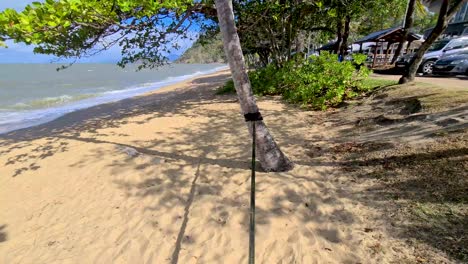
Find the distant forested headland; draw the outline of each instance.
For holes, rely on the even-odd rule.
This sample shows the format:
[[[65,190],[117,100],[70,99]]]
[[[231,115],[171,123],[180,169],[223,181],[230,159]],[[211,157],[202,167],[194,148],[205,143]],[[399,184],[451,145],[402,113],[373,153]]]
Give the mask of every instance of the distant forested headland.
[[[219,34],[214,37],[209,39],[205,38],[201,38],[196,41],[176,62],[183,63],[227,63],[226,57],[223,48],[223,44]]]

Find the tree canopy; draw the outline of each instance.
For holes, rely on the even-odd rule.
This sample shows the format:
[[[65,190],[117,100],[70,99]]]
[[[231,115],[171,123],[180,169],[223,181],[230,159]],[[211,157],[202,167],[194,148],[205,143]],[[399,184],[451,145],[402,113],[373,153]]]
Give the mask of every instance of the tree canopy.
[[[219,31],[214,0],[195,1],[183,0],[156,1],[152,0],[118,0],[108,1],[92,0],[88,1],[72,0],[47,0],[30,4],[21,12],[12,9],[8,9],[0,13],[0,39],[8,39],[35,45],[34,52],[53,55],[69,59],[77,59],[90,56],[116,45],[121,47],[122,55],[119,66],[138,62],[141,67],[153,67],[163,65],[167,60],[167,55],[180,47],[180,40],[202,37],[194,46],[202,47],[204,43],[203,37],[212,43]],[[402,25],[407,0],[382,0],[370,1],[348,0],[234,0],[233,4],[236,22],[244,54],[257,58],[262,66],[273,63],[280,67],[291,58],[292,54],[304,52],[314,42],[322,43],[332,39],[336,39],[335,53],[344,53],[351,41],[377,30]],[[420,30],[435,24],[435,16],[424,12],[424,8],[419,3],[415,19],[415,26]],[[220,39],[215,46],[220,47]]]
[[[92,0],[88,1],[72,0],[48,0],[33,3],[20,12],[9,8],[0,14],[0,38],[36,45],[34,51],[38,53],[49,54],[65,58],[78,58],[91,56],[114,45],[120,45],[122,50],[122,58],[118,64],[122,66],[128,63],[139,62],[141,67],[159,66],[165,62],[168,53],[179,48],[178,41],[200,35],[213,35],[218,32],[216,12],[213,0],[192,1],[184,0],[156,1],[152,0],[120,0],[108,1]],[[355,28],[361,35],[375,29],[372,25],[395,23],[395,17],[401,16],[405,6],[404,0],[383,1],[329,0],[269,0],[265,1],[251,0],[234,0],[233,5],[238,29],[244,52],[248,54],[255,54],[266,63],[270,61],[281,64],[290,59],[291,54],[303,51],[307,40],[315,39],[319,36],[337,37],[341,45],[341,50],[346,47],[350,33],[350,26]]]
[[[92,0],[88,1],[72,0],[63,0],[57,1],[47,0],[43,2],[34,2],[21,12],[11,9],[7,9],[0,14],[0,36],[4,39],[10,38],[17,42],[37,45],[33,51],[37,53],[50,54],[66,58],[79,58],[93,55],[116,44],[122,46],[122,60],[118,63],[123,66],[128,63],[141,62],[143,66],[157,66],[162,64],[168,52],[172,49],[178,49],[177,39],[190,37],[187,33],[196,22],[199,27],[206,21],[202,18],[204,5],[186,0],[159,1],[147,0],[124,0],[106,1]]]

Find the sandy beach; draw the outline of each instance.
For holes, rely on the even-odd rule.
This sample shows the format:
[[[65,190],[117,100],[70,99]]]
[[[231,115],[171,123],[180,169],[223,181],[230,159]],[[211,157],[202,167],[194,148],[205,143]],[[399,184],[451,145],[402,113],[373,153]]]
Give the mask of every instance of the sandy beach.
[[[74,112],[49,123],[0,136],[0,263],[246,263],[248,254],[249,178],[250,139],[236,97],[232,95],[215,96],[215,90],[229,78],[229,73],[225,71],[186,81],[146,95]],[[257,214],[256,255],[258,263],[389,263],[396,254],[411,254],[411,248],[406,248],[388,234],[386,225],[379,222],[377,209],[358,202],[364,191],[346,183],[331,156],[316,157],[320,147],[337,135],[331,123],[324,122],[324,113],[298,110],[276,98],[260,98],[259,105],[268,127],[282,149],[297,165],[292,171],[284,173],[257,173]]]

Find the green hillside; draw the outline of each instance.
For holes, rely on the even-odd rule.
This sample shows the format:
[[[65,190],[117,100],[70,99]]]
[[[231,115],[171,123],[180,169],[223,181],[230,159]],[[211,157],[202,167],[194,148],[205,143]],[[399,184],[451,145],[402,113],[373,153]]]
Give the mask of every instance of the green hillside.
[[[223,48],[221,37],[218,35],[210,40],[202,40],[204,41],[198,40],[176,61],[182,63],[227,63]]]

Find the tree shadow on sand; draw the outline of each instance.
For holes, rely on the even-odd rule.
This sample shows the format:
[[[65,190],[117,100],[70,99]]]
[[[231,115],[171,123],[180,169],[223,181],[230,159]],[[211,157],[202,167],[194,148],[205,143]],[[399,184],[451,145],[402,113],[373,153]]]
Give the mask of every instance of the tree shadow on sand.
[[[243,237],[247,238],[249,218],[248,207],[250,142],[245,123],[238,111],[237,101],[233,95],[215,96],[212,83],[222,85],[229,75],[223,76],[199,78],[192,83],[193,88],[150,95],[97,106],[71,113],[47,124],[16,131],[0,136],[0,144],[3,154],[17,153],[33,144],[36,139],[45,140],[39,148],[17,154],[4,166],[10,166],[19,161],[25,169],[17,176],[33,171],[31,164],[42,170],[41,162],[58,153],[72,151],[69,142],[91,143],[97,146],[95,152],[76,161],[71,167],[85,167],[105,155],[114,155],[98,148],[102,146],[113,146],[121,154],[123,148],[149,159],[136,162],[132,154],[123,159],[118,154],[108,166],[112,169],[111,177],[115,177],[127,168],[138,171],[152,171],[141,181],[113,180],[115,186],[130,198],[145,199],[150,198],[156,202],[142,208],[146,212],[152,212],[146,221],[154,221],[159,215],[171,211],[175,218],[168,229],[175,238],[170,262],[177,263],[182,257],[182,249],[186,246],[200,242],[189,231],[196,228],[190,224],[192,210],[201,210],[200,202],[206,207],[205,220],[211,228],[221,230],[230,223],[232,215],[240,215],[238,221],[242,227]],[[304,154],[310,151],[309,144],[319,137],[308,133],[306,125],[297,108],[285,105],[280,108],[268,109],[262,113],[268,125],[282,149],[305,170],[314,170],[322,166],[315,177],[299,173],[278,173],[264,174],[259,171],[257,195],[262,202],[256,209],[256,221],[259,228],[268,227],[275,218],[293,219],[297,226],[298,232],[310,240],[317,236],[332,244],[336,244],[353,236],[340,237],[338,229],[329,223],[351,226],[359,219],[343,205],[341,198],[353,199],[342,186],[338,188],[330,182],[337,173],[331,168],[324,168],[337,162],[318,160]],[[188,119],[200,117],[200,111],[205,119],[189,127],[181,127],[173,135],[164,137],[156,132],[151,140],[129,140],[127,132],[121,132],[117,129],[129,124],[142,125],[158,118],[179,116]],[[225,104],[227,109],[235,104],[235,111],[210,110],[211,104]],[[305,228],[311,223],[323,226],[315,229]],[[334,208],[327,212],[320,210],[321,205]],[[343,256],[356,259],[351,251]],[[181,214],[173,212],[174,208],[183,208]],[[207,196],[211,198],[209,206],[205,204]],[[273,197],[268,190],[272,187],[275,191]],[[312,116],[315,122],[322,114]],[[247,258],[246,254],[238,257],[243,261]],[[168,166],[158,166],[162,161]],[[322,250],[329,252],[330,246]]]

